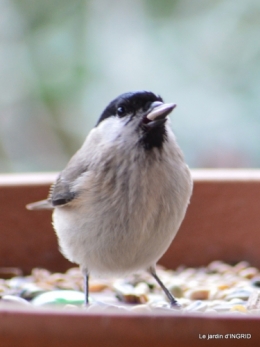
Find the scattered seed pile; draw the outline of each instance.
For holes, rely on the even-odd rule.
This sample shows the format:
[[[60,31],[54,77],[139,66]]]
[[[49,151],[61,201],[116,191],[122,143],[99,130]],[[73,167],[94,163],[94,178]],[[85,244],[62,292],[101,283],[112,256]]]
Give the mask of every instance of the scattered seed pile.
[[[246,261],[242,261],[233,266],[221,261],[214,261],[206,267],[195,268],[179,267],[176,271],[168,270],[158,267],[157,272],[159,276],[181,305],[179,312],[199,312],[248,314],[260,315],[260,271],[256,268],[249,265]],[[27,306],[59,306],[67,308],[84,307],[83,278],[79,268],[71,268],[65,273],[52,273],[45,269],[34,268],[30,276],[22,276],[21,270],[14,268],[0,268],[0,307],[13,304]],[[161,289],[149,274],[145,272],[122,279],[111,279],[107,280],[95,278],[90,278],[90,292],[91,302],[87,310],[92,311],[106,310],[111,308],[116,309],[145,312],[155,310],[175,312],[170,306]]]

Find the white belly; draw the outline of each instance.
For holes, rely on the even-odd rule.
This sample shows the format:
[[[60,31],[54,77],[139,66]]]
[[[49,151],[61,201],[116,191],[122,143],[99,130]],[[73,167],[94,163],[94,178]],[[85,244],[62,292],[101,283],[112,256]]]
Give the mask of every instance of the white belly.
[[[78,200],[66,206],[55,208],[53,215],[53,224],[58,237],[62,253],[71,261],[80,265],[85,271],[102,275],[122,275],[144,269],[154,265],[167,249],[177,232],[185,214],[191,193],[192,185],[189,172],[184,163],[174,175],[162,177],[162,172],[159,167],[151,169],[149,173],[136,172],[132,176],[131,171],[124,182],[123,186],[113,185],[109,187],[96,176],[89,177],[91,189],[84,191]]]

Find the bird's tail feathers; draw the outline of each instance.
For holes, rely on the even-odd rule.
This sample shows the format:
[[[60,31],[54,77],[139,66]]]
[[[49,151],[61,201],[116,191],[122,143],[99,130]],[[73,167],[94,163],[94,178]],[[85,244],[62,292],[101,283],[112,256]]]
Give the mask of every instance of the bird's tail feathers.
[[[34,210],[49,209],[53,209],[53,207],[50,201],[48,200],[43,200],[39,201],[25,205],[27,206],[25,207],[29,210]]]

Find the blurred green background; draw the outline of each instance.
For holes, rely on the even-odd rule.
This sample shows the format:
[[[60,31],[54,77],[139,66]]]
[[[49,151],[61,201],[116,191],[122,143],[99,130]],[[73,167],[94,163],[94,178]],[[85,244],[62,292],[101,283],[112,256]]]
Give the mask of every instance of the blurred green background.
[[[192,1],[184,0],[124,0],[120,1],[88,0],[0,0],[0,172],[50,171],[63,169],[70,156],[77,150],[109,101],[124,92],[145,89],[160,94],[166,102],[176,102],[178,106],[171,116],[172,126],[190,167],[260,167],[259,137],[260,133],[260,0],[217,0],[213,1],[199,0]]]

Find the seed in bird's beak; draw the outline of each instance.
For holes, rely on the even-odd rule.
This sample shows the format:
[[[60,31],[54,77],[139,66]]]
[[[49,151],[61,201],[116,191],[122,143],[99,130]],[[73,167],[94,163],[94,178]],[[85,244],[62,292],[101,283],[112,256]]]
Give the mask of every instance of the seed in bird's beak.
[[[153,107],[152,111],[147,114],[146,118],[151,121],[162,119],[168,116],[176,106],[176,104],[170,103],[165,103],[167,104],[160,103],[159,105],[155,105],[155,107]]]

